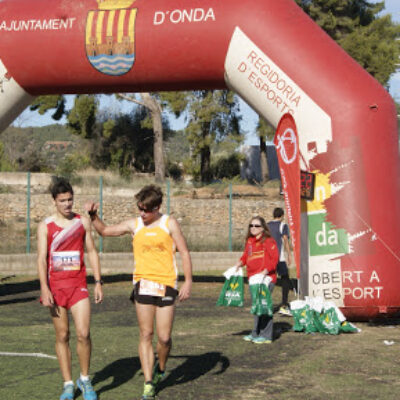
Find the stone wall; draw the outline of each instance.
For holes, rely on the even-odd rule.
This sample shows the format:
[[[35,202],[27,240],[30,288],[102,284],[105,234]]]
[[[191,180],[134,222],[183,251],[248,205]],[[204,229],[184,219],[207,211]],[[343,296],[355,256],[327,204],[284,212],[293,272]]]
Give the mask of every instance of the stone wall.
[[[216,243],[222,242],[227,243],[229,234],[229,198],[226,192],[216,195],[192,189],[189,194],[181,195],[175,195],[171,190],[170,205],[170,213],[177,218],[189,243],[200,241],[210,244],[210,251],[214,251]],[[243,242],[249,220],[253,215],[260,215],[267,219],[271,219],[273,208],[278,207],[283,207],[283,197],[279,195],[277,188],[260,195],[252,196],[247,193],[244,197],[235,189],[232,204],[232,238],[234,242]],[[105,187],[103,193],[103,218],[106,223],[114,223],[138,215],[134,196],[137,191],[126,188],[119,188]],[[10,193],[0,193],[0,230],[14,223],[25,224],[27,212],[27,197],[26,190],[20,190]],[[30,205],[31,226],[35,226],[46,216],[51,215],[54,211],[53,202],[50,195],[42,188],[47,187],[49,181],[43,176],[39,183],[31,188]],[[75,210],[79,213],[83,212],[85,202],[89,200],[98,200],[98,189],[74,187],[75,193]],[[166,198],[161,211],[166,212]],[[84,191],[93,194],[83,194]],[[224,250],[229,250],[226,246]]]

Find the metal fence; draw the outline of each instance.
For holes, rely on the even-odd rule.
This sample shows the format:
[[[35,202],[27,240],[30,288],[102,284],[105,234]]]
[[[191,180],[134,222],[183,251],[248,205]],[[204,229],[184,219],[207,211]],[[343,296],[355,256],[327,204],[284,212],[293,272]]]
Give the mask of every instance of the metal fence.
[[[271,216],[273,207],[282,205],[283,200],[279,195],[279,182],[269,188],[253,185],[242,185],[227,183],[199,189],[193,185],[167,180],[162,186],[165,197],[161,212],[174,215],[179,221],[191,251],[236,251],[242,248],[248,220],[253,215],[263,215],[266,219]],[[44,218],[54,212],[53,202],[48,191],[51,176],[46,174],[34,174],[28,173],[23,175],[19,174],[17,180],[8,179],[0,179],[0,254],[12,254],[36,252],[36,232],[38,223]],[[116,183],[105,177],[96,175],[76,182],[72,179],[75,195],[75,212],[83,213],[85,200],[94,200],[100,202],[99,215],[107,223],[116,223],[134,216],[136,212],[134,194],[145,184],[153,183],[148,177],[145,182],[123,181]],[[99,252],[118,252],[131,251],[131,238],[127,236],[123,238],[103,238],[94,234]],[[6,173],[1,173],[0,178],[4,177]]]

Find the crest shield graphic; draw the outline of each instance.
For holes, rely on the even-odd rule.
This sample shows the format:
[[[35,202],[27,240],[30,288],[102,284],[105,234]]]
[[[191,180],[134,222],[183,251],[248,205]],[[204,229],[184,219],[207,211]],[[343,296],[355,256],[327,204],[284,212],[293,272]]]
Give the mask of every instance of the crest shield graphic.
[[[110,1],[111,9],[106,9],[107,1],[103,1],[99,10],[93,10],[88,13],[86,24],[86,36],[85,41],[87,58],[93,67],[100,72],[108,75],[119,76],[127,73],[133,66],[135,59],[135,26],[137,9],[131,8],[115,8],[119,6],[126,6],[126,1],[113,0],[115,1]]]

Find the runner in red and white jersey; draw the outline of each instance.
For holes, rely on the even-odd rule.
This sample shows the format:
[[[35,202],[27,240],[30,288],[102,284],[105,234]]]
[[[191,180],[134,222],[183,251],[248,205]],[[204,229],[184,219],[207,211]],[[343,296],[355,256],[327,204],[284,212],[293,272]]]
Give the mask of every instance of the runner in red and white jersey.
[[[47,256],[48,278],[50,288],[54,289],[70,287],[82,285],[86,287],[86,270],[84,262],[84,244],[86,231],[83,225],[80,215],[76,214],[71,221],[72,224],[64,228],[56,224],[56,217],[52,216],[45,219],[47,227]]]
[[[56,210],[55,214],[47,218],[39,224],[37,233],[38,239],[38,272],[41,290],[41,302],[44,306],[49,307],[56,335],[56,351],[64,381],[64,385],[60,400],[73,400],[75,391],[71,370],[71,352],[69,344],[70,331],[68,310],[70,310],[75,323],[77,342],[77,351],[79,359],[81,374],[76,383],[83,395],[84,400],[98,400],[89,378],[89,368],[91,352],[90,325],[90,303],[86,280],[86,270],[84,262],[84,247],[86,247],[87,254],[92,268],[95,281],[95,287],[94,294],[96,303],[102,302],[103,297],[99,258],[91,234],[91,227],[90,220],[73,212],[73,190],[69,182],[61,178],[56,178],[50,189]]]

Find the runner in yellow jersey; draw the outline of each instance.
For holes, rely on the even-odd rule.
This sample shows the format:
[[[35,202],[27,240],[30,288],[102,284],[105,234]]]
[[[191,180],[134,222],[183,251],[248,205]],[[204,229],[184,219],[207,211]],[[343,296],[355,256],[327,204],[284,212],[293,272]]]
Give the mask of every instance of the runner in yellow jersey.
[[[137,317],[140,331],[139,354],[145,381],[142,400],[150,400],[155,398],[156,387],[164,376],[167,361],[172,344],[171,336],[175,307],[175,299],[184,300],[190,297],[192,282],[192,267],[190,255],[185,240],[178,223],[174,217],[161,214],[160,209],[163,195],[159,186],[147,185],[135,195],[140,216],[136,218],[129,219],[117,224],[107,226],[97,215],[98,204],[90,202],[85,205],[96,231],[103,236],[120,236],[126,234],[131,234],[133,238],[134,263],[135,267],[133,277],[134,288],[130,299],[135,303]],[[180,253],[185,281],[181,288],[177,291],[177,282],[178,274],[175,261],[175,252],[176,248]],[[154,319],[158,338],[156,350],[158,359],[156,363],[152,342],[154,330]]]

